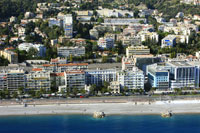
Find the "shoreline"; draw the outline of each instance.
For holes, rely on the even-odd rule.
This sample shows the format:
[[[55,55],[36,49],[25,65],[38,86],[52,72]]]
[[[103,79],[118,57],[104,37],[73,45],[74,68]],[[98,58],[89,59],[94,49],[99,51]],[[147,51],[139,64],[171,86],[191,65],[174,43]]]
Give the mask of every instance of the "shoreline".
[[[57,104],[59,103],[49,104],[37,105],[27,104],[27,107],[24,107],[24,105],[6,105],[0,106],[0,116],[21,116],[42,115],[92,115],[96,111],[100,111],[105,112],[106,116],[115,115],[161,115],[161,113],[168,111],[173,111],[171,112],[175,115],[183,114],[200,114],[200,100],[178,100],[174,101],[167,101],[145,102],[137,102],[115,103],[81,103]]]

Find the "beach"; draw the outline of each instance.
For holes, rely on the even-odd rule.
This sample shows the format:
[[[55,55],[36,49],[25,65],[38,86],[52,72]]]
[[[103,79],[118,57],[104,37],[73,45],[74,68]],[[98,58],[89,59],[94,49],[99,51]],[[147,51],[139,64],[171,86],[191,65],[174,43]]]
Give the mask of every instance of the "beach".
[[[184,100],[162,101],[156,101],[152,102],[146,101],[126,101],[122,100],[119,102],[105,102],[107,101],[100,102],[93,100],[92,99],[89,103],[88,101],[76,100],[76,102],[58,102],[54,101],[54,103],[50,103],[40,102],[44,104],[36,104],[36,102],[32,102],[26,103],[26,108],[23,103],[18,104],[14,103],[7,104],[0,104],[0,115],[2,116],[15,115],[36,115],[53,114],[51,115],[58,114],[88,114],[92,115],[95,111],[101,111],[105,113],[107,115],[153,115],[157,114],[159,115],[163,112],[170,111],[174,114],[187,114],[200,113],[200,100]]]

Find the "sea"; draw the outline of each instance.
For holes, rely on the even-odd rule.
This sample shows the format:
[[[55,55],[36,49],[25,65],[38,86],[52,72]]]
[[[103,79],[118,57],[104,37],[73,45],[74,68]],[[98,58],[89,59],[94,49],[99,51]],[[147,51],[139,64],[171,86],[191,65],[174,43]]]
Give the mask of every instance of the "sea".
[[[104,118],[100,119],[96,119],[89,115],[41,115],[37,116],[4,116],[0,117],[0,133],[200,133],[200,115],[175,115],[170,118],[163,118],[158,115],[118,115],[108,116]]]

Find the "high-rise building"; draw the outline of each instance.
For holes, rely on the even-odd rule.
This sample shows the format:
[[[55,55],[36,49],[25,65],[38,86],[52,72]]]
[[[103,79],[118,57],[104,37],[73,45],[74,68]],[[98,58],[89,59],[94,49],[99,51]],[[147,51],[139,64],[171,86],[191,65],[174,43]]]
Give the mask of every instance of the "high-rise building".
[[[169,89],[169,72],[165,67],[157,65],[158,64],[152,64],[154,65],[150,65],[146,68],[149,68],[147,69],[148,73],[148,82],[150,83],[151,87],[154,87],[160,90],[165,90]]]
[[[77,70],[73,70],[75,71],[67,71],[64,73],[65,77],[65,82],[66,88],[73,89],[77,88],[78,89],[84,89],[85,87],[85,72],[83,71]]]
[[[26,75],[26,89],[31,90],[38,90],[43,89],[47,91],[48,89],[49,91],[51,86],[50,77],[50,72],[45,71],[41,71],[41,69],[36,69],[38,68],[34,69],[32,70],[34,71],[32,71],[27,74]]]
[[[118,72],[117,76],[118,78],[119,84],[120,82],[121,88],[125,89],[123,88],[127,87],[129,90],[136,89],[144,89],[144,75],[143,71],[142,71],[136,67],[135,67],[131,70],[125,70]]]
[[[88,70],[84,71],[86,72],[86,84],[89,85],[95,84],[95,85],[99,86],[103,85],[104,82],[109,82],[116,81],[117,76],[116,73],[117,73],[116,69],[97,69],[95,70]]]

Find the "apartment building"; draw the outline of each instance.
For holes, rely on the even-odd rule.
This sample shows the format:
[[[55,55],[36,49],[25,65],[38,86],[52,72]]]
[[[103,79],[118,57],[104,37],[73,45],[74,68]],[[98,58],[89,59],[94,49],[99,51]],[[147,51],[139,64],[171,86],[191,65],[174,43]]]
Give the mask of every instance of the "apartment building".
[[[37,50],[38,52],[38,56],[43,57],[46,55],[46,47],[44,45],[40,44],[26,43],[22,43],[18,45],[18,49],[20,50],[24,50],[28,52],[29,52],[30,49],[33,48]]]
[[[84,56],[85,54],[85,47],[81,46],[78,46],[74,47],[61,47],[57,48],[57,55],[60,57],[69,57],[70,55],[75,56]]]
[[[1,56],[8,60],[11,64],[15,64],[18,63],[18,54],[9,49],[5,49],[5,50],[0,51],[0,56]]]
[[[20,88],[25,88],[25,72],[22,70],[9,70],[7,73],[7,78],[6,76],[7,82],[7,89],[10,91],[16,91]]]
[[[147,68],[148,78],[148,82],[150,83],[151,87],[154,87],[158,89],[159,90],[168,90],[170,86],[169,82],[170,78],[169,80],[170,75],[169,71],[164,67],[160,65],[160,66],[156,64],[152,64],[153,65],[149,65]]]
[[[29,90],[38,90],[43,89],[47,91],[50,90],[51,85],[50,78],[50,72],[46,71],[41,71],[41,69],[33,69],[32,71],[27,74],[26,75],[26,89]]]
[[[135,46],[130,46],[126,48],[126,55],[128,58],[132,56],[133,55],[149,55],[150,53],[150,49],[146,46],[142,45],[139,45]]]
[[[99,38],[98,43],[98,47],[101,49],[107,49],[115,47],[114,46],[114,39],[113,38],[105,37],[103,38]]]
[[[121,88],[123,88],[123,90],[126,86],[129,90],[138,89],[144,89],[144,75],[143,71],[142,71],[136,67],[135,67],[131,70],[123,70],[117,73],[118,81],[120,84]]]
[[[104,82],[109,82],[116,81],[117,78],[116,75],[117,77],[116,73],[117,73],[116,69],[98,69],[94,70],[85,70],[86,80],[86,84],[89,85],[95,84],[95,85],[99,86],[103,85]]]
[[[176,36],[170,35],[166,36],[166,37],[162,39],[161,46],[162,48],[167,47],[173,47],[176,43]]]
[[[73,70],[75,71],[68,71],[64,72],[65,78],[65,82],[66,88],[74,89],[75,88],[80,89],[84,89],[85,87],[85,72],[83,71],[77,70]]]
[[[86,70],[88,67],[88,63],[70,63],[66,64],[43,64],[42,67],[44,70],[45,71],[49,71],[53,73],[59,73],[69,70]]]

